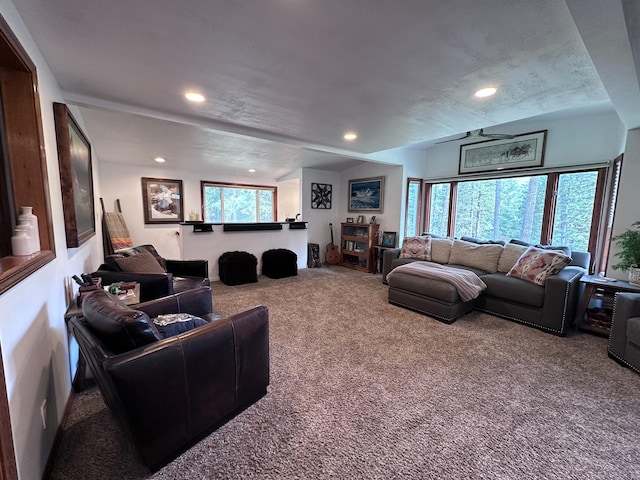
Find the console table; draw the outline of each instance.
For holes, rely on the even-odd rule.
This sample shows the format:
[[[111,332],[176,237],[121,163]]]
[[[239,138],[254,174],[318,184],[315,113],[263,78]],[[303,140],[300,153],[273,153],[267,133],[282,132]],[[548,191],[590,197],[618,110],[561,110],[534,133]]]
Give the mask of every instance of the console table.
[[[614,299],[617,292],[629,292],[640,293],[640,286],[633,285],[628,282],[621,280],[609,280],[607,281],[596,275],[584,275],[579,281],[585,285],[585,289],[579,304],[575,321],[575,328],[602,335],[609,336]],[[591,300],[598,300],[602,301],[604,311],[597,323],[584,318],[587,314],[589,304]]]

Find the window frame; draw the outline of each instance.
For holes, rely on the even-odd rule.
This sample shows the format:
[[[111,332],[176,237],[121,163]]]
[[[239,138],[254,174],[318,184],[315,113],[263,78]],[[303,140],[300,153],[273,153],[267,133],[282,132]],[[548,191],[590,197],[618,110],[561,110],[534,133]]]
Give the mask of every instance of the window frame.
[[[606,215],[612,219],[615,206],[615,172],[620,170],[621,157],[617,157],[609,166],[596,165],[592,166],[587,165],[570,169],[565,169],[554,171],[529,171],[520,174],[502,175],[490,175],[462,180],[449,180],[435,179],[431,181],[424,181],[423,216],[422,222],[425,227],[430,225],[432,185],[446,183],[450,184],[447,236],[454,238],[458,191],[458,186],[460,182],[513,178],[532,175],[542,175],[547,177],[542,226],[540,234],[540,244],[550,244],[553,232],[553,225],[557,202],[558,189],[560,176],[564,174],[572,174],[586,172],[597,172],[597,176],[588,246],[588,250],[591,254],[590,273],[598,264],[601,271],[605,269],[607,258],[606,248],[610,239],[610,231],[605,229],[604,235],[600,232],[606,205]],[[607,190],[607,179],[610,175],[609,186]],[[407,191],[407,207],[408,205],[408,189]]]
[[[250,223],[272,223],[277,221],[278,216],[278,198],[277,193],[278,187],[273,185],[265,185],[212,181],[208,181],[202,180],[200,183],[201,200],[202,210],[202,218],[206,221],[205,187],[238,188],[250,189],[258,192],[262,190],[267,190],[272,192],[273,197],[272,220],[269,222],[264,222],[260,221],[259,201],[259,194],[256,195],[256,204],[257,222],[247,222]],[[214,224],[229,224],[248,223],[246,222],[224,222],[224,197],[222,194],[221,201],[222,222],[207,222]]]
[[[423,207],[424,181],[420,178],[407,177],[406,190],[405,213],[405,236],[416,236],[420,235],[424,228],[424,209]],[[415,231],[412,233],[408,232],[409,202],[409,189],[412,184],[418,184],[418,196],[416,210],[416,224]]]

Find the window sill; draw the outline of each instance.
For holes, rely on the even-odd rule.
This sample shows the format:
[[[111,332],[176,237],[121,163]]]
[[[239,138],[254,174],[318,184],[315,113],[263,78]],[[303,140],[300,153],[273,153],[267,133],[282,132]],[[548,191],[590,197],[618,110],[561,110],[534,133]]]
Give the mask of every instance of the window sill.
[[[5,292],[41,268],[48,263],[55,259],[55,255],[53,251],[45,250],[33,254],[28,256],[9,256],[0,258],[0,294]]]

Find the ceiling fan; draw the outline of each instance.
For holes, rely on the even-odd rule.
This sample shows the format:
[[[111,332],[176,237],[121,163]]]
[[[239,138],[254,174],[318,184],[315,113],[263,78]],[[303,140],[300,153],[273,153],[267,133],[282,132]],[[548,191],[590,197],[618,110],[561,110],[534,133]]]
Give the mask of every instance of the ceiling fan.
[[[484,133],[482,129],[468,131],[466,135],[462,137],[454,139],[437,142],[435,144],[447,143],[449,142],[463,140],[468,138],[473,139],[488,139],[493,140],[512,139],[516,137],[516,135],[506,134],[494,134]]]

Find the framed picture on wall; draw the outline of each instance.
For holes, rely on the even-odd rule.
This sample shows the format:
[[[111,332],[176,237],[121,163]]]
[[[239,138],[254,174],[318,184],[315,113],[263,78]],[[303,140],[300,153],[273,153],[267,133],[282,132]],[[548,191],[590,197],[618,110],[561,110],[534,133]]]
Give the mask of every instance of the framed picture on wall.
[[[332,209],[332,185],[330,184],[312,183],[311,196],[311,209]]]
[[[143,177],[141,179],[143,200],[144,224],[182,223],[184,219],[182,185],[182,180],[175,180]]]
[[[381,177],[377,177],[361,179],[349,180],[349,199],[348,212],[370,212],[383,213],[384,187],[384,181],[385,177]]]
[[[397,232],[384,232],[382,236],[382,246],[387,247],[395,247],[396,245],[396,240]]]
[[[91,146],[87,138],[65,104],[55,102],[53,105],[61,185],[67,247],[71,248],[78,247],[95,235],[96,231],[96,224],[94,206]]]

